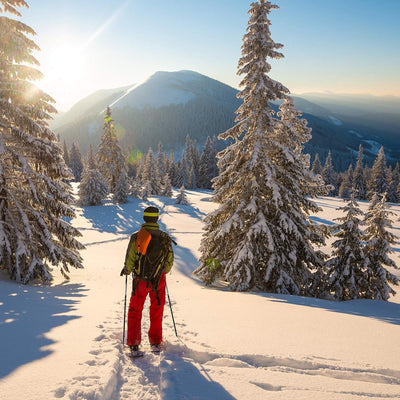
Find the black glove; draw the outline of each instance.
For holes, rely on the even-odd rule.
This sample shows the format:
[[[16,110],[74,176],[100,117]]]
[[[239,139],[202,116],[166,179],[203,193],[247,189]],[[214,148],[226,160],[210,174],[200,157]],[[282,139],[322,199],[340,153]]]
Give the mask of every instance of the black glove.
[[[129,275],[129,273],[127,269],[125,268],[127,267],[123,267],[123,268],[120,273],[120,276],[127,275]]]

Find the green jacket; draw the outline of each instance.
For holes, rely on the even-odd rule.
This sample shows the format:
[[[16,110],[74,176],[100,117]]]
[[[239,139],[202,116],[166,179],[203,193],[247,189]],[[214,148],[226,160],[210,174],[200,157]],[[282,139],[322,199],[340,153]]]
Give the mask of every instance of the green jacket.
[[[131,235],[130,241],[127,250],[125,259],[124,268],[129,274],[133,271],[137,257],[136,240],[138,232]],[[166,274],[170,271],[173,265],[174,257],[171,241],[169,244],[169,252],[164,266]],[[155,223],[145,223],[141,226],[152,234],[152,235],[156,234],[163,234],[165,233],[159,230],[159,224]]]

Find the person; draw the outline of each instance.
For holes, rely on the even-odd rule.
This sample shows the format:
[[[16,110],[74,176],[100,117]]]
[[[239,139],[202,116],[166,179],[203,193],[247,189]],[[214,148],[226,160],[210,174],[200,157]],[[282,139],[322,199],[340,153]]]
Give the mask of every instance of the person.
[[[131,235],[125,258],[124,267],[121,272],[121,276],[133,274],[133,283],[128,312],[127,344],[130,348],[133,356],[141,356],[139,348],[141,344],[141,322],[143,307],[148,294],[150,297],[150,325],[148,333],[148,337],[152,352],[160,351],[163,339],[162,330],[162,323],[165,300],[166,275],[172,268],[174,257],[171,237],[166,233],[160,230],[157,222],[159,217],[159,211],[157,207],[149,206],[143,212],[144,223],[139,231]]]

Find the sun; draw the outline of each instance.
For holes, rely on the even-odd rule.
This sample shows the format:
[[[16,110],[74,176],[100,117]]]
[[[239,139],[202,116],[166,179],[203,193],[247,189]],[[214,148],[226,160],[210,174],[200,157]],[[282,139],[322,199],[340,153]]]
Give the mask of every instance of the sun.
[[[68,45],[61,45],[54,48],[49,54],[46,67],[45,78],[48,81],[60,81],[66,84],[74,82],[82,78],[84,69],[85,62],[83,52],[79,47]]]
[[[49,47],[47,51],[43,53],[40,59],[40,70],[43,74],[43,78],[36,85],[53,97],[57,103],[57,107],[67,108],[71,106],[74,93],[82,87],[85,79],[85,74],[86,64],[84,46],[80,45],[76,46],[62,42],[57,42],[54,46]]]

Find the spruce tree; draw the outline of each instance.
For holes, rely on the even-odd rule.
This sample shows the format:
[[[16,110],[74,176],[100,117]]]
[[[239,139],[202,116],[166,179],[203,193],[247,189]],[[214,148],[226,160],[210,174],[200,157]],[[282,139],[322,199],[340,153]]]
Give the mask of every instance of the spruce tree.
[[[212,180],[215,176],[216,167],[215,169],[217,159],[216,158],[216,154],[215,141],[214,143],[208,135],[206,141],[206,142],[200,158],[199,177],[198,184],[200,188],[211,189],[212,187]]]
[[[92,145],[90,145],[88,151],[84,168],[81,181],[79,185],[78,195],[79,197],[78,204],[81,206],[90,206],[101,205],[103,200],[108,194],[108,183],[99,171],[98,171]]]
[[[129,182],[127,174],[125,170],[122,170],[119,178],[116,183],[112,199],[114,203],[127,203],[128,201],[128,197],[130,189],[130,187]]]
[[[163,151],[163,147],[161,141],[158,146],[157,160],[157,164],[160,181],[160,195],[167,197],[172,197],[172,186],[171,181],[168,170],[168,158],[167,154]]]
[[[117,138],[114,123],[111,117],[111,111],[110,106],[106,108],[103,130],[103,134],[98,148],[97,157],[98,166],[99,170],[109,184],[109,189],[111,193],[114,193],[117,182],[120,178],[121,174],[123,171],[127,172],[127,164]]]
[[[351,196],[353,184],[353,168],[351,164],[350,164],[347,171],[343,174],[343,178],[339,188],[338,196],[342,198],[348,198]]]
[[[366,226],[364,240],[366,242],[365,251],[368,260],[365,274],[367,283],[364,289],[366,299],[388,300],[390,294],[395,295],[395,292],[389,284],[398,285],[399,281],[397,277],[384,267],[387,266],[397,268],[396,263],[387,255],[392,252],[391,245],[396,242],[396,237],[387,230],[392,227],[389,215],[392,214],[387,208],[385,200],[385,195],[380,195],[376,193],[372,197],[371,202],[365,217],[365,222]]]
[[[389,187],[388,175],[388,171],[386,159],[383,146],[380,149],[372,167],[370,177],[368,183],[369,196],[372,197],[375,193],[382,194],[386,193]]]
[[[98,167],[93,149],[93,147],[90,143],[86,157],[84,168],[85,169],[97,169]]]
[[[161,178],[158,167],[156,159],[153,152],[152,148],[149,148],[148,152],[144,158],[142,167],[141,168],[141,176],[140,178],[143,185],[146,186],[146,190],[147,196],[156,195],[162,195],[162,187]]]
[[[66,182],[73,177],[65,164],[62,147],[56,136],[49,128],[47,122],[56,111],[52,105],[53,99],[32,83],[43,76],[35,67],[38,63],[32,53],[39,49],[30,37],[35,34],[34,30],[13,16],[21,17],[18,7],[29,7],[24,0],[0,0],[0,101],[1,108],[0,119],[0,269],[6,271],[12,279],[24,283],[35,281],[50,281],[52,277],[52,266],[58,267],[63,275],[68,278],[69,266],[82,268],[79,252],[83,247],[75,238],[80,235],[79,231],[71,226],[66,220],[75,216],[70,206],[73,201],[72,191]],[[5,13],[11,16],[1,15]]]
[[[69,166],[70,162],[69,161],[69,154],[67,145],[65,140],[64,139],[63,146],[63,154],[64,160],[66,165]]]
[[[219,207],[205,218],[206,225],[201,244],[201,264],[195,272],[208,285],[218,278],[227,281],[232,289],[241,291],[255,289],[280,293],[299,294],[308,292],[308,286],[312,278],[312,270],[322,265],[322,255],[314,250],[313,244],[322,243],[323,239],[312,227],[312,223],[306,214],[310,210],[317,211],[315,204],[304,195],[302,182],[309,180],[301,154],[279,141],[280,132],[296,134],[294,128],[276,119],[269,102],[286,98],[288,89],[268,76],[271,67],[266,58],[278,59],[284,56],[278,51],[282,46],[271,39],[269,13],[278,7],[268,1],[260,0],[251,4],[249,24],[243,39],[242,56],[239,61],[238,74],[245,75],[240,85],[244,89],[237,95],[244,100],[237,112],[236,125],[219,136],[223,139],[231,139],[231,144],[218,154],[219,176],[215,178],[213,200],[219,203]]]
[[[359,149],[356,166],[355,166],[353,174],[353,187],[357,194],[357,198],[361,200],[366,200],[367,196],[367,188],[364,171],[363,160],[363,148],[360,143]]]
[[[354,190],[347,201],[346,206],[337,209],[342,211],[346,214],[337,220],[341,222],[333,227],[337,240],[332,245],[333,249],[332,256],[326,263],[326,278],[323,280],[326,282],[325,295],[333,295],[334,299],[339,300],[351,300],[363,297],[362,293],[365,287],[365,280],[364,273],[367,261],[363,249],[362,236],[362,232],[360,228],[362,221],[363,214],[357,203]]]
[[[328,195],[330,196],[334,196],[338,193],[337,184],[337,175],[335,170],[334,169],[332,161],[331,151],[329,151],[324,166],[322,173],[322,176],[324,181],[326,185],[330,185],[332,187],[331,188]]]
[[[140,181],[136,178],[130,178],[130,190],[129,195],[136,198],[142,198],[142,185]]]
[[[321,163],[319,159],[319,155],[317,152],[315,155],[314,161],[312,165],[311,171],[316,175],[322,175],[323,168]]]
[[[183,205],[188,205],[189,203],[189,201],[188,201],[184,186],[182,186],[176,198],[176,204]]]
[[[161,195],[167,197],[172,197],[173,193],[172,188],[172,184],[168,173],[166,173],[162,182],[162,188]]]
[[[400,183],[400,171],[399,164],[397,161],[395,168],[391,171],[389,179],[389,185],[387,193],[387,201],[395,203],[399,203],[400,197],[397,190]]]
[[[85,169],[79,187],[78,194],[79,198],[78,203],[81,206],[92,206],[101,205],[103,199],[105,199],[108,194],[108,183],[97,169]]]
[[[69,156],[69,165],[71,169],[74,176],[74,180],[77,182],[80,182],[83,169],[82,155],[81,154],[78,143],[74,142],[71,147],[70,153]]]

